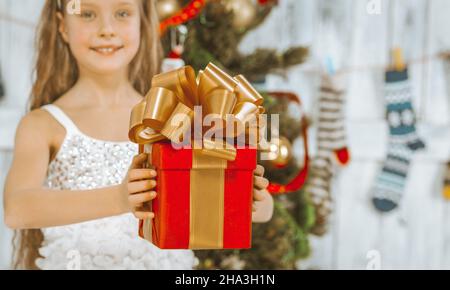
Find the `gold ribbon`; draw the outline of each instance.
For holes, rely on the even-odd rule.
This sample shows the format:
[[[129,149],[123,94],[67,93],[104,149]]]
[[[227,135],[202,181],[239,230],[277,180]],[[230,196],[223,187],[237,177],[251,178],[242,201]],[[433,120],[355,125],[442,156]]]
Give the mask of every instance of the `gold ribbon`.
[[[203,136],[203,130],[200,136],[193,136],[195,145],[201,143],[202,154],[224,158],[231,161],[235,159],[236,150],[225,142],[225,138],[233,138],[248,133],[248,129],[244,125],[253,118],[258,121],[258,115],[264,112],[262,96],[258,93],[242,75],[232,77],[211,63],[196,77],[192,67],[188,66],[155,76],[152,81],[152,88],[143,100],[133,108],[131,115],[129,136],[130,140],[140,145],[153,143],[163,140],[169,140],[176,143],[182,142],[186,133],[191,129],[194,118],[194,106],[201,106],[205,116],[212,116],[215,124],[212,135],[219,135],[223,141],[213,141]],[[226,136],[228,131],[232,131],[230,136]],[[227,126],[233,130],[226,130]]]
[[[218,132],[220,137],[214,141],[204,136],[203,127],[199,137],[193,134],[193,165],[190,171],[190,231],[189,248],[194,249],[212,249],[223,248],[224,202],[225,170],[228,162],[236,159],[236,149],[226,142],[227,138],[235,138],[244,134],[249,135],[249,128],[244,125],[254,117],[258,123],[258,115],[264,112],[262,96],[257,92],[243,76],[232,77],[211,63],[196,76],[192,67],[188,66],[155,76],[152,81],[152,88],[141,103],[134,107],[131,115],[129,135],[130,140],[138,144],[143,148],[158,141],[167,140],[177,143],[182,142],[189,131],[195,118],[194,106],[201,106],[204,116],[212,115],[215,124],[213,132]],[[145,236],[151,237],[151,223],[143,221]],[[234,130],[226,130],[228,125]]]
[[[223,248],[224,206],[225,190],[225,170],[227,166],[227,160],[220,159],[202,154],[199,150],[193,150],[193,167],[190,173],[190,228],[189,249],[219,249]]]

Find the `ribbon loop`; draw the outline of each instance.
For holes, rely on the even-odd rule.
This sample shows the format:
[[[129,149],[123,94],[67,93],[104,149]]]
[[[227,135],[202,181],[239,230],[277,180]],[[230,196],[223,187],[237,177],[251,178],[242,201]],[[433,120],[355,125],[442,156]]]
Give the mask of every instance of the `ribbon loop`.
[[[131,115],[129,137],[131,141],[142,145],[156,142],[167,139],[177,143],[182,142],[192,128],[192,122],[194,118],[194,106],[202,106],[204,114],[214,117],[215,126],[213,132],[216,137],[215,141],[209,140],[203,135],[202,145],[209,148],[202,148],[203,154],[227,160],[234,160],[236,156],[236,149],[226,142],[226,138],[234,138],[242,134],[249,135],[246,129],[246,123],[251,121],[264,112],[262,97],[242,75],[232,77],[210,62],[204,71],[200,71],[197,78],[192,67],[188,66],[169,72],[157,75],[152,80],[152,88],[143,101],[134,107]],[[251,124],[247,127],[252,128],[258,127],[257,120],[255,124]]]

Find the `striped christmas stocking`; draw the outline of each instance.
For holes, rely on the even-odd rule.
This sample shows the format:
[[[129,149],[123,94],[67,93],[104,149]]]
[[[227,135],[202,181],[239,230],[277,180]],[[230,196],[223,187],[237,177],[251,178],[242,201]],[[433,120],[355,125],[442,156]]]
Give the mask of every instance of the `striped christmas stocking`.
[[[310,174],[306,188],[306,191],[315,207],[316,213],[316,223],[311,232],[317,235],[322,235],[327,231],[328,221],[330,215],[332,211],[332,200],[330,192],[334,168],[334,164],[346,165],[349,161],[349,154],[347,146],[343,112],[344,100],[343,92],[337,89],[330,77],[323,77],[319,100],[319,111],[317,133],[317,143],[318,147],[316,157],[313,159]]]
[[[389,125],[389,137],[388,152],[381,171],[377,177],[375,186],[373,190],[373,202],[376,208],[382,212],[387,212],[391,211],[397,207],[402,196],[407,178],[409,169],[410,161],[414,152],[421,149],[425,148],[425,144],[418,136],[416,130],[416,120],[411,98],[411,90],[408,78],[408,69],[401,71],[386,71],[385,97],[387,114],[387,118]]]

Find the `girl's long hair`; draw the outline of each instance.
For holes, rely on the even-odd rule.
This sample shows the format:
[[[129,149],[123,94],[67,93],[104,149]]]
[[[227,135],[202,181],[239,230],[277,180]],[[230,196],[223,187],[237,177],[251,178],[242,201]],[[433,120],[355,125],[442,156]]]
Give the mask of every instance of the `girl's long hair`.
[[[74,86],[78,79],[79,74],[77,64],[68,46],[63,40],[58,30],[59,21],[57,17],[58,10],[64,13],[65,1],[61,5],[55,0],[46,0],[37,29],[36,40],[37,56],[34,71],[34,80],[28,107],[30,111],[52,103]],[[139,50],[129,66],[129,78],[133,86],[141,95],[145,95],[151,87],[151,78],[159,72],[162,59],[162,51],[158,28],[159,26],[154,0],[140,0],[141,26],[141,36]],[[15,231],[13,241],[13,268],[18,269],[37,269],[36,259],[40,257],[39,250],[43,240],[43,235],[40,229]]]

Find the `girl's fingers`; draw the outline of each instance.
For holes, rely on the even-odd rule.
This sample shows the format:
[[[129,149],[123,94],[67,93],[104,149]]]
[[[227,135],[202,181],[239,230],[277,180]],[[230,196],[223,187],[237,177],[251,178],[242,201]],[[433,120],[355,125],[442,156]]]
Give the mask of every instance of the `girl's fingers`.
[[[128,196],[130,204],[134,205],[134,207],[142,207],[143,203],[149,202],[155,198],[157,194],[153,191],[149,192],[147,192],[131,195],[129,197]]]
[[[151,203],[149,202],[145,202],[147,203],[137,204],[135,206],[135,210],[133,211],[138,212],[151,212],[152,210]]]
[[[136,181],[153,178],[157,175],[156,171],[152,169],[133,169],[129,171],[129,181],[131,182]]]
[[[254,175],[254,187],[261,190],[267,188],[269,184],[269,182],[266,178]]]
[[[252,212],[256,212],[257,211],[257,207],[255,203],[253,203],[252,208]]]
[[[154,213],[152,212],[135,212],[133,213],[136,218],[144,220],[147,219],[153,219],[154,217]]]
[[[128,183],[128,190],[129,194],[133,194],[138,193],[150,191],[152,189],[156,187],[156,181],[154,180],[144,180],[140,181],[137,181]]]
[[[258,190],[254,189],[253,196],[254,200],[257,201],[263,201],[266,197],[263,191],[262,190]]]
[[[259,165],[258,164],[254,172],[254,175],[259,176],[263,177],[262,176],[264,175],[265,169],[263,166]]]
[[[141,153],[141,154],[134,156],[134,157],[131,164],[130,169],[135,169],[142,168],[142,165],[146,162],[148,158],[148,154],[146,153]]]

